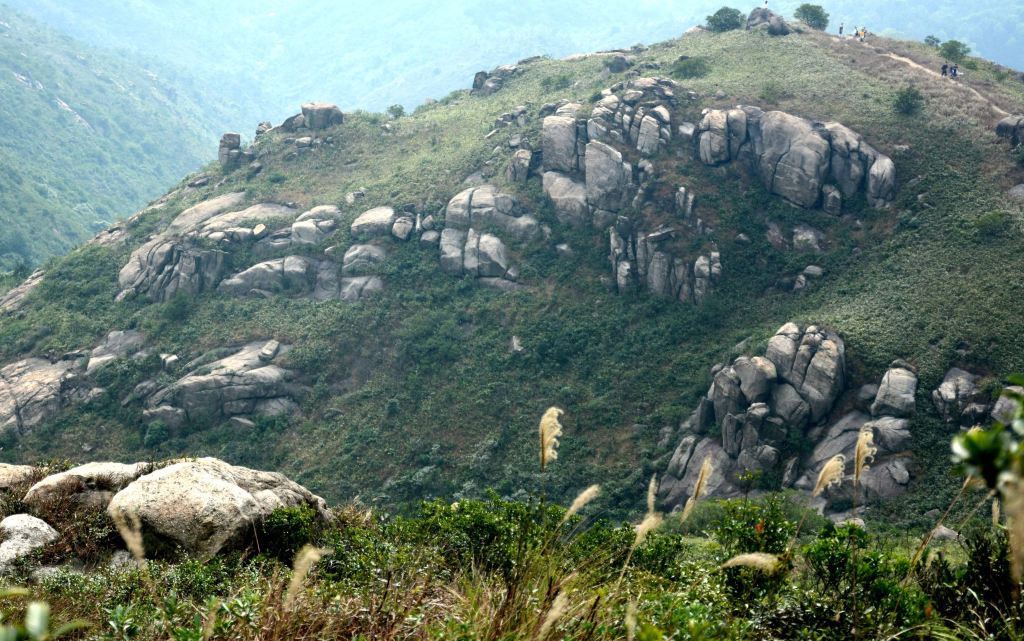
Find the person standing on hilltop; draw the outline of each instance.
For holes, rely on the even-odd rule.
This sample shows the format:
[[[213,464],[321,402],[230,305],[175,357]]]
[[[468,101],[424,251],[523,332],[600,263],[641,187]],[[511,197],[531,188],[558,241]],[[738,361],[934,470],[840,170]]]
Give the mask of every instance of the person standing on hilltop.
[[[949,68],[948,62],[945,62],[941,67],[941,76],[946,77],[948,76],[948,72]]]
[[[842,38],[843,37],[844,25],[843,23],[840,23],[839,27],[838,32],[839,37]]]

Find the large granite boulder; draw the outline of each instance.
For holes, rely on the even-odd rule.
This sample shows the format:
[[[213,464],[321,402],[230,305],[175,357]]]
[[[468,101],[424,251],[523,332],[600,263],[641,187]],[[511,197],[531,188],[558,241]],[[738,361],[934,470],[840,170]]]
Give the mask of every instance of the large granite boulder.
[[[244,546],[253,541],[254,531],[259,522],[278,508],[306,505],[314,509],[319,518],[326,521],[331,518],[324,500],[278,473],[263,472],[229,464],[213,458],[203,458],[173,464],[141,477],[116,494],[106,509],[115,522],[132,527],[136,522],[140,525],[147,554],[158,556],[169,555],[180,551],[203,558],[209,558],[222,550]]]
[[[380,237],[386,237],[390,235],[392,227],[396,219],[396,213],[392,207],[377,207],[361,213],[351,225],[351,234],[354,239],[365,240]]]
[[[476,187],[471,187],[459,193],[450,200],[445,211],[445,227],[466,231],[472,228],[478,231],[494,231],[515,242],[526,242],[534,238],[539,231],[539,224],[534,217],[524,213],[513,196],[503,192],[493,185],[486,184]]]
[[[91,374],[116,359],[130,355],[139,351],[145,343],[145,336],[138,330],[118,330],[108,333],[102,344],[91,350],[86,370],[87,374]]]
[[[345,252],[342,263],[342,275],[347,276],[353,276],[372,275],[378,272],[387,255],[385,250],[380,246],[365,244],[358,244],[350,246]]]
[[[37,478],[40,472],[36,467],[29,465],[20,465],[4,463],[0,463],[0,491],[11,491]]]
[[[625,206],[631,196],[632,180],[632,169],[630,164],[624,161],[621,153],[605,143],[595,141],[587,144],[585,155],[585,190],[587,202],[590,206],[614,212]]]
[[[810,410],[810,420],[815,423],[826,415],[845,386],[845,344],[836,333],[813,326],[804,329],[794,323],[786,323],[769,341],[765,357],[774,364],[780,378],[791,384],[806,402]]]
[[[783,18],[766,8],[758,7],[749,14],[746,25],[746,30],[762,29],[766,30],[770,35],[777,36],[789,35],[790,31],[789,27]]]
[[[328,103],[312,102],[301,105],[301,109],[304,120],[305,126],[313,130],[319,130],[344,123],[344,115],[336,105]]]
[[[578,226],[583,224],[589,219],[589,209],[587,201],[586,184],[576,181],[564,174],[553,171],[544,171],[542,182],[544,192],[552,201],[559,220],[564,223]]]
[[[552,115],[543,119],[541,140],[542,144],[543,166],[546,171],[555,171],[567,173],[573,173],[579,171],[578,126],[577,120],[570,110],[563,108],[563,115]]]
[[[20,559],[58,539],[60,535],[50,525],[38,518],[27,514],[16,514],[5,517],[0,523],[0,574],[8,574],[13,568],[13,564]]]
[[[463,268],[463,249],[465,245],[467,234],[465,231],[453,228],[446,228],[441,232],[439,244],[440,252],[440,261],[442,270],[453,275],[461,275]]]
[[[761,119],[761,150],[758,160],[759,173],[762,183],[770,191],[804,207],[813,207],[818,204],[823,184],[830,166],[831,148],[824,129],[804,119],[779,111],[764,113]]]
[[[147,408],[171,407],[181,409],[186,420],[213,419],[226,419],[233,416],[258,414],[269,415],[298,413],[296,398],[303,390],[293,382],[294,373],[274,363],[277,358],[285,354],[291,348],[276,341],[260,341],[247,344],[233,354],[198,367],[178,380],[148,396],[146,403]]]
[[[23,498],[23,502],[37,511],[54,501],[73,496],[78,504],[102,510],[106,508],[114,494],[150,470],[152,466],[147,463],[126,464],[113,462],[92,462],[72,468],[66,471],[47,476],[31,487]]]
[[[1016,146],[1024,143],[1024,115],[1009,115],[997,123],[995,131],[998,136],[1009,141],[1012,146]]]
[[[499,238],[491,234],[485,233],[479,233],[471,228],[467,235],[467,239],[463,251],[463,267],[465,273],[474,277],[503,278],[507,275],[510,265],[505,246]]]
[[[885,415],[897,417],[903,417],[911,415],[914,411],[916,402],[915,397],[918,379],[916,372],[904,363],[894,363],[883,376],[876,398],[871,407],[872,416],[880,416]]]
[[[266,296],[272,294],[292,294],[309,295],[317,289],[327,289],[322,281],[331,282],[333,277],[335,290],[338,266],[330,261],[319,261],[301,256],[288,256],[282,258],[261,262],[222,281],[217,290],[226,294],[238,296]]]
[[[732,367],[740,380],[741,390],[748,403],[754,403],[766,400],[770,394],[777,378],[777,371],[774,363],[768,359],[760,356],[749,358],[744,356],[736,359],[733,363]]]
[[[45,273],[41,270],[36,270],[23,282],[0,296],[0,314],[6,314],[14,312],[21,308],[28,296],[43,280]]]
[[[977,401],[980,391],[978,385],[980,377],[962,369],[954,367],[947,371],[941,384],[932,393],[932,400],[941,417],[948,423],[961,422],[972,424],[982,420],[987,410],[987,405]]]

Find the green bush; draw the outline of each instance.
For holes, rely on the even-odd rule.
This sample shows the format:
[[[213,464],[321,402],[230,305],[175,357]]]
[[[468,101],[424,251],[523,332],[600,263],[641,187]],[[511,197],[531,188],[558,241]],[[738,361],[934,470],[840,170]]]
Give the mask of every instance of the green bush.
[[[829,15],[821,5],[808,4],[806,3],[799,6],[796,10],[794,15],[797,19],[802,21],[812,28],[823,31],[826,30],[829,24]]]
[[[707,16],[706,21],[706,26],[708,30],[715,32],[724,32],[739,29],[743,26],[744,22],[743,14],[739,10],[729,7],[723,7],[711,15]]]
[[[1012,215],[1005,211],[993,211],[982,215],[974,222],[975,226],[976,232],[981,239],[990,240],[1001,237],[1009,231],[1012,225],[1013,220]]]
[[[941,41],[939,38],[933,35],[928,35],[930,36],[925,37],[924,42],[925,44],[934,48],[939,48]]]
[[[898,90],[893,100],[893,108],[897,113],[905,115],[913,115],[920,112],[924,102],[924,98],[920,90],[913,86],[908,86]]]
[[[722,516],[711,529],[711,536],[731,555],[756,552],[779,554],[785,551],[787,545],[796,532],[796,522],[789,520],[785,513],[783,496],[777,494],[772,494],[757,500],[736,499],[720,502],[723,512]]]
[[[290,563],[296,552],[305,545],[311,543],[318,533],[317,515],[313,508],[305,505],[290,507],[278,508],[261,521],[257,529],[257,539],[260,551],[275,557],[283,562]]]
[[[676,61],[673,65],[671,71],[672,75],[680,79],[694,79],[704,77],[710,73],[710,66],[706,58],[700,57],[692,57],[684,56]]]
[[[971,52],[971,48],[963,42],[956,40],[949,40],[941,44],[939,48],[941,56],[949,60],[959,63],[963,61]]]
[[[405,109],[403,105],[399,104],[393,104],[387,108],[387,113],[394,119],[399,119],[405,115]]]

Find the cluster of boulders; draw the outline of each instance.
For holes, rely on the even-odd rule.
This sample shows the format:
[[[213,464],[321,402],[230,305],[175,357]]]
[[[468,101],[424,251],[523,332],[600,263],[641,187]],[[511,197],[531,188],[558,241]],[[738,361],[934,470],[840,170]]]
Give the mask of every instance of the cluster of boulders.
[[[106,513],[121,530],[141,535],[142,550],[147,557],[166,557],[184,554],[208,558],[222,551],[246,547],[253,543],[257,526],[277,508],[308,506],[323,523],[333,518],[324,500],[282,475],[231,465],[214,458],[180,460],[162,465],[152,464],[90,463],[44,477],[28,489],[21,500],[31,511],[42,512],[57,501],[83,509]],[[10,572],[14,562],[57,540],[59,532],[37,516],[23,513],[9,516],[0,521],[0,573]],[[38,477],[43,470],[31,467],[0,464],[1,491],[11,493]]]
[[[659,496],[668,508],[681,506],[693,490],[704,459],[710,457],[715,471],[707,486],[708,496],[727,498],[741,494],[745,475],[753,473],[778,478],[780,486],[810,491],[823,464],[838,453],[846,455],[852,475],[853,450],[861,428],[873,429],[877,451],[870,469],[860,478],[864,496],[871,499],[895,496],[904,491],[911,480],[908,449],[910,441],[908,416],[914,412],[917,376],[912,366],[899,360],[885,373],[879,386],[867,385],[856,391],[855,408],[836,417],[837,410],[848,406],[840,401],[847,390],[845,341],[837,334],[825,328],[787,323],[771,338],[764,356],[740,356],[728,365],[715,366],[712,386],[682,428],[682,437],[674,451],[660,485]],[[849,489],[842,487],[824,495],[820,508],[827,509],[833,504],[843,506]],[[802,459],[788,450],[794,441],[810,441],[815,447]]]
[[[516,65],[504,65],[498,67],[490,72],[484,71],[477,72],[474,76],[472,87],[472,93],[483,95],[490,95],[500,90],[509,79],[519,72],[519,67]]]
[[[984,377],[957,367],[953,367],[947,371],[941,383],[932,393],[932,400],[939,415],[948,423],[966,428],[992,421],[1008,424],[1016,417],[1018,402],[1012,398],[1001,394],[994,399],[984,383]],[[1004,389],[1016,394],[1024,394],[1024,388],[1014,385]]]
[[[765,112],[754,106],[740,106],[730,110],[706,109],[695,134],[698,156],[704,164],[714,166],[740,161],[757,176],[768,191],[802,207],[812,208],[821,205],[835,213],[841,211],[843,201],[862,191],[872,206],[883,207],[893,203],[897,187],[895,165],[889,157],[877,151],[858,134],[838,123],[819,123],[778,111]]]
[[[632,291],[641,287],[654,296],[699,304],[709,295],[721,278],[722,268],[719,251],[712,249],[708,254],[699,256],[692,263],[676,257],[670,252],[663,249],[663,244],[675,237],[675,228],[663,228],[649,233],[635,230],[627,217],[621,217],[609,228],[610,246],[609,258],[615,279],[615,286],[618,292]]]

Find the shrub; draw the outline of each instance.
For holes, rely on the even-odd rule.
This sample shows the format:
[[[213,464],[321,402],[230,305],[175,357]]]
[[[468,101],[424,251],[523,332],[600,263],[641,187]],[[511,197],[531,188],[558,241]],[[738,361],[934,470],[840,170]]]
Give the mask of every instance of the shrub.
[[[947,59],[958,63],[963,61],[969,55],[971,51],[970,47],[964,43],[957,40],[950,40],[941,44],[939,48],[942,56]]]
[[[786,518],[783,496],[776,494],[772,494],[763,499],[754,501],[742,500],[722,501],[723,514],[711,531],[713,538],[719,542],[730,555],[758,552],[781,554],[796,531],[796,523]]]
[[[938,48],[941,44],[941,40],[937,37],[933,35],[928,35],[924,40],[925,44],[934,48]]]
[[[405,111],[404,107],[400,104],[393,104],[387,108],[387,113],[394,119],[399,119],[405,115]]]
[[[924,98],[920,90],[913,86],[908,86],[899,90],[893,100],[893,108],[897,113],[905,115],[914,115],[920,111],[924,102]]]
[[[712,15],[707,16],[707,29],[714,32],[724,32],[741,28],[744,24],[743,15],[739,10],[729,7],[722,7]]]
[[[562,73],[556,76],[550,76],[544,77],[541,81],[541,86],[544,90],[549,92],[554,91],[561,91],[569,88],[572,84],[572,79],[570,75]]]
[[[815,5],[806,3],[799,6],[794,14],[797,19],[802,21],[812,28],[819,30],[823,30],[827,29],[829,22],[829,14],[825,11],[821,5]]]
[[[994,211],[981,215],[975,222],[975,228],[978,235],[983,239],[994,239],[1003,236],[1010,228],[1012,224],[1012,217],[1007,211]]]
[[[315,511],[309,506],[302,505],[276,509],[260,523],[257,532],[257,538],[261,551],[277,558],[283,562],[290,562],[299,549],[313,540],[318,531]]]
[[[677,60],[673,65],[671,73],[676,77],[682,79],[689,79],[702,78],[710,73],[710,66],[706,58],[700,57],[684,57]]]

